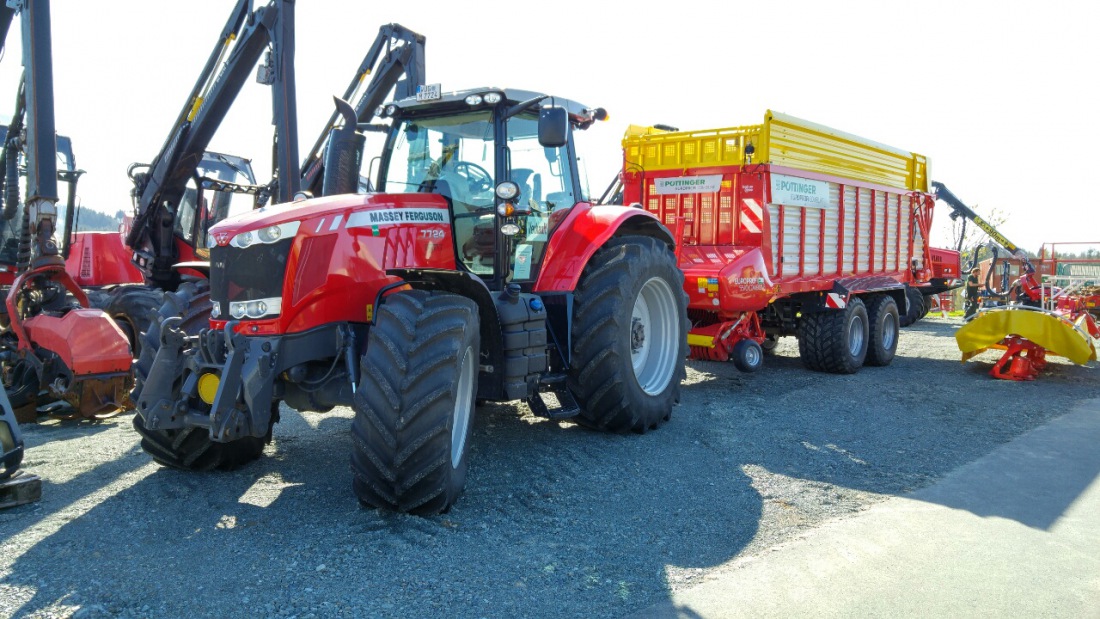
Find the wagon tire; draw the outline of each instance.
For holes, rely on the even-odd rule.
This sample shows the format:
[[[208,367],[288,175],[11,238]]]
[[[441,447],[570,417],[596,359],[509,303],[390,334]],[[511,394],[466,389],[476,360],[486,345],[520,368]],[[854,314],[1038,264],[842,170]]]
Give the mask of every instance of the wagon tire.
[[[866,307],[858,297],[851,297],[845,308],[825,310],[803,314],[799,326],[799,351],[804,365],[810,370],[841,374],[853,374],[861,368],[866,358],[868,345],[868,319]]]
[[[926,299],[922,293],[917,289],[912,287],[906,287],[907,308],[903,314],[899,311],[899,323],[901,327],[907,327],[919,321],[928,312],[925,308]]]
[[[889,294],[876,294],[869,298],[866,305],[869,327],[869,335],[865,365],[882,367],[890,364],[895,356],[900,334],[898,310],[896,302]]]
[[[475,409],[480,354],[478,306],[471,299],[453,293],[412,290],[390,294],[377,312],[377,322],[369,331],[366,353],[362,356],[360,386],[353,399],[352,450],[353,490],[364,506],[420,515],[444,513],[456,502],[464,487],[468,466],[468,442]]]
[[[586,427],[603,431],[643,433],[670,419],[672,408],[679,401],[680,385],[686,374],[687,297],[683,290],[684,278],[668,245],[653,237],[625,236],[613,239],[594,254],[584,269],[575,292],[572,332],[572,368],[567,375],[567,386],[581,408],[575,421]]]
[[[918,320],[925,318],[931,310],[933,305],[933,301],[931,295],[923,295],[923,307]]]

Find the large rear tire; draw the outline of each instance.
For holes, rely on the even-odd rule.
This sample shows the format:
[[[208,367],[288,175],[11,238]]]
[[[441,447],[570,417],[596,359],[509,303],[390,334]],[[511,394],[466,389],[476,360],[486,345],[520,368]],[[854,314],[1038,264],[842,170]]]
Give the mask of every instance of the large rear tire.
[[[867,346],[867,354],[864,364],[870,366],[886,366],[890,364],[895,356],[900,334],[899,317],[896,301],[888,294],[875,294],[869,298],[866,305],[869,325],[869,340]]]
[[[679,400],[680,384],[685,376],[687,317],[683,278],[672,253],[664,243],[649,237],[628,236],[614,239],[596,253],[585,267],[575,294],[575,307],[572,329],[572,369],[568,376],[568,386],[581,408],[577,421],[586,427],[615,432],[644,432],[669,419],[674,405]]]
[[[428,516],[449,510],[463,490],[468,465],[467,446],[475,407],[480,355],[478,306],[471,300],[458,294],[412,290],[390,294],[378,311],[376,324],[370,329],[366,352],[362,359],[360,385],[353,402],[355,417],[352,426],[353,449],[351,460],[354,490],[362,505]]]
[[[194,471],[219,470],[232,470],[257,459],[261,456],[265,445],[271,441],[273,424],[278,420],[278,403],[272,406],[272,423],[265,437],[248,437],[225,443],[212,441],[206,428],[193,428],[162,430],[150,430],[145,427],[140,413],[134,416],[132,424],[141,437],[141,448],[157,462],[168,467]],[[211,306],[208,281],[184,282],[176,292],[166,293],[164,303],[142,335],[141,353],[135,366],[135,387],[131,397],[135,402],[139,400],[143,386],[160,346],[161,325],[166,318],[181,317],[180,327],[187,335],[195,335],[208,326]]]
[[[853,374],[861,368],[867,355],[869,330],[867,310],[863,302],[857,297],[851,297],[843,310],[828,310],[803,314],[799,324],[799,351],[804,365],[810,370],[841,374]]]

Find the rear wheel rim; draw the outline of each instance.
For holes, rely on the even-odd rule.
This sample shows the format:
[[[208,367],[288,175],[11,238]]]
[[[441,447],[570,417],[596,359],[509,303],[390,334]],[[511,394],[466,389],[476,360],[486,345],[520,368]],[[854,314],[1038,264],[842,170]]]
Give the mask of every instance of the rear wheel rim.
[[[628,334],[632,365],[638,385],[647,395],[657,395],[664,391],[672,380],[675,368],[675,355],[678,348],[674,337],[677,332],[677,315],[674,292],[663,278],[654,277],[644,283],[635,301],[631,316],[631,322]]]
[[[451,462],[452,468],[457,468],[463,456],[473,404],[473,388],[476,376],[476,368],[473,357],[471,347],[467,347],[461,360],[458,382],[456,390],[456,397],[451,436]]]
[[[882,346],[885,350],[889,350],[893,347],[896,340],[897,330],[897,323],[895,317],[892,313],[887,312],[883,318],[882,323],[882,329],[883,333],[882,340]]]
[[[744,353],[744,361],[748,367],[754,367],[760,363],[762,358],[761,355],[761,349],[754,346],[746,346],[746,349]]]
[[[853,313],[850,321],[848,343],[849,351],[852,357],[857,357],[862,349],[864,344],[865,336],[864,324],[857,313]]]

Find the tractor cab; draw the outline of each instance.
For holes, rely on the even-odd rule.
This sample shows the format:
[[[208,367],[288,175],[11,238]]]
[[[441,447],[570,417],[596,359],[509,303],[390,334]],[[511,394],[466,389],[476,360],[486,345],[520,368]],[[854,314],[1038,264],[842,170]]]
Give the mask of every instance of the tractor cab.
[[[209,258],[208,232],[212,226],[230,216],[250,211],[256,207],[255,193],[256,179],[249,159],[233,155],[208,151],[203,153],[202,161],[197,168],[197,179],[192,179],[188,182],[179,206],[178,215],[175,221],[175,234],[182,243],[180,255],[187,256],[187,248],[193,247],[196,258],[204,260]]]
[[[461,268],[482,278],[491,289],[501,289],[505,284],[516,283],[528,289],[537,278],[548,241],[574,205],[588,199],[580,181],[569,126],[580,130],[607,116],[601,108],[590,109],[573,101],[523,90],[486,88],[440,94],[437,87],[427,87],[416,97],[397,101],[380,108],[378,116],[393,119],[379,169],[378,188],[381,193],[434,193],[446,198],[454,226],[455,257]]]

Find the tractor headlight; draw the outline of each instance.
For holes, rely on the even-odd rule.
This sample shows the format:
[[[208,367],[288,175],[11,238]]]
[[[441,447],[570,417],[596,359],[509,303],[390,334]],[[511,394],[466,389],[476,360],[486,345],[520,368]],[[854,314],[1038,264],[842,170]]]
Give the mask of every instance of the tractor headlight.
[[[515,182],[509,181],[503,181],[495,187],[495,194],[499,199],[506,200],[513,200],[519,193],[519,187]]]
[[[483,98],[485,103],[492,105],[499,103],[502,99],[502,94],[495,92],[491,92],[485,94]]]
[[[258,234],[260,241],[264,243],[272,243],[278,240],[281,236],[282,232],[279,226],[272,226],[261,229]]]
[[[387,116],[393,116],[397,111],[397,110],[396,106],[391,104],[385,107],[385,112]]]
[[[217,245],[215,237],[212,233],[208,233],[206,237],[206,248],[212,248]]]
[[[507,236],[514,236],[520,232],[520,229],[518,225],[514,223],[507,223],[502,225],[500,229],[501,233]]]
[[[239,248],[246,248],[256,243],[265,244],[272,244],[284,238],[295,236],[300,226],[300,222],[295,221],[266,227],[256,231],[248,231],[239,233],[230,241],[230,245]]]
[[[465,102],[469,105],[472,106],[480,105],[484,99],[481,95],[476,94],[470,95],[465,98]]]
[[[375,111],[375,115],[380,117],[384,116],[386,109],[384,105],[378,105]]]
[[[214,303],[211,309],[211,317],[215,319],[219,318],[221,314],[221,309],[220,304]]]
[[[234,302],[230,302],[230,313],[235,319],[251,318],[255,319],[278,315],[281,310],[281,298],[271,298]]]

